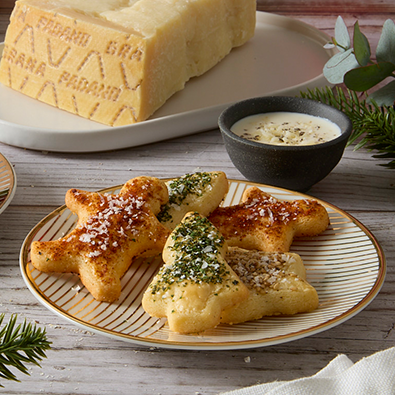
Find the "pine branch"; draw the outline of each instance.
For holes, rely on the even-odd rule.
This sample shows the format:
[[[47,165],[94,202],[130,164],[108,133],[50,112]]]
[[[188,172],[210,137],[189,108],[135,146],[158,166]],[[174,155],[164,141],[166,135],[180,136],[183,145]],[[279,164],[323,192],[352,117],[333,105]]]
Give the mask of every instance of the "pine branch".
[[[374,102],[368,104],[365,100],[360,98],[356,92],[336,86],[334,90],[329,87],[302,92],[300,96],[313,100],[319,101],[332,106],[342,111],[352,120],[353,130],[348,142],[349,145],[359,140],[355,146],[354,151],[364,147],[370,150],[375,150],[379,153],[372,156],[376,158],[387,159],[395,158],[395,111],[394,107],[384,106],[380,107]],[[381,165],[395,170],[395,159],[383,165]]]
[[[45,329],[38,328],[35,324],[27,323],[25,319],[23,324],[16,325],[17,315],[12,315],[9,322],[0,329],[0,378],[19,382],[15,374],[11,372],[10,368],[15,368],[25,374],[30,375],[24,363],[31,363],[40,367],[39,361],[46,357],[45,351],[51,348],[50,346],[51,342],[47,341]],[[0,314],[0,327],[3,322],[5,314]],[[0,384],[0,388],[4,386]]]

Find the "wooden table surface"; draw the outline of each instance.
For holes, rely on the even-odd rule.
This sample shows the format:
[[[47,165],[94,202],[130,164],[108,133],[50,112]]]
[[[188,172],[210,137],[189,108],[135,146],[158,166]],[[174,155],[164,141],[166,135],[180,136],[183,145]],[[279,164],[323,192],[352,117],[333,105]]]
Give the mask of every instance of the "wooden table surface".
[[[314,374],[340,353],[346,353],[353,361],[395,345],[395,172],[380,166],[383,161],[372,158],[372,153],[364,149],[356,151],[348,147],[340,163],[329,176],[311,189],[309,194],[327,201],[348,212],[364,224],[374,235],[384,250],[388,266],[386,280],[380,293],[362,312],[340,325],[310,337],[279,345],[245,350],[219,351],[190,351],[143,347],[82,330],[54,314],[38,303],[25,285],[19,269],[19,251],[25,237],[33,226],[54,209],[64,203],[65,192],[71,187],[94,190],[120,184],[135,176],[144,174],[160,177],[178,176],[197,169],[225,171],[229,178],[243,179],[242,175],[235,169],[227,155],[218,129],[202,133],[144,146],[102,153],[73,154],[34,151],[10,146],[0,143],[0,151],[14,166],[18,180],[16,193],[11,205],[0,215],[0,312],[6,313],[6,319],[15,313],[46,328],[52,347],[40,368],[29,366],[30,377],[19,374],[20,383],[0,381],[5,387],[0,393],[11,394],[115,394],[210,395],[259,383],[277,380],[287,380]],[[318,2],[314,1],[259,1],[260,9],[302,20],[332,35],[337,14],[341,14],[350,27],[359,18],[362,29],[375,46],[384,20],[395,15],[394,2],[372,1]],[[0,13],[0,41],[3,40],[12,1],[1,0]]]

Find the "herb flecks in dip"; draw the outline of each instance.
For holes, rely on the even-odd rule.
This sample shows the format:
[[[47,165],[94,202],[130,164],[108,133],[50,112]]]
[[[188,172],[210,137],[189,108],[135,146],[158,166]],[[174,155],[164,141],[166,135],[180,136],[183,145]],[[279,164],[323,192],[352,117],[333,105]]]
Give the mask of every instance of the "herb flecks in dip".
[[[270,113],[263,113],[245,117],[234,124],[231,129],[232,132],[245,139],[262,143],[276,145],[313,145],[323,143],[337,138],[341,133],[340,128],[334,123],[324,118],[314,116],[307,114],[291,112],[272,112]]]

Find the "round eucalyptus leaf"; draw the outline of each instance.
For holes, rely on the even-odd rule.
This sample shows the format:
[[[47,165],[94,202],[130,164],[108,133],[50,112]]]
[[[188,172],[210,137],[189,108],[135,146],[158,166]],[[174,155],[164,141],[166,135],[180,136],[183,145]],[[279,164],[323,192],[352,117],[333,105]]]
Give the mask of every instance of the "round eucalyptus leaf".
[[[379,62],[381,63],[373,64],[368,66],[360,67],[353,69],[347,72],[344,76],[344,82],[347,87],[352,90],[361,92],[366,91],[370,89],[382,81],[386,78],[392,76],[392,74],[395,70],[395,65],[389,62]]]
[[[374,102],[379,106],[390,106],[394,105],[395,99],[395,81],[391,81],[386,85],[370,94],[367,98],[367,102],[369,103]]]
[[[351,48],[351,41],[349,33],[346,25],[344,21],[341,16],[339,16],[336,21],[335,28],[335,39],[337,44],[341,49],[346,50]]]
[[[376,57],[377,61],[381,62],[385,61],[390,62],[395,64],[395,24],[391,19],[387,19],[384,23],[382,31],[376,50]]]
[[[349,71],[359,66],[352,49],[351,48],[343,52],[340,52],[331,57],[324,66],[323,73],[328,82],[335,84],[342,83],[344,79],[344,75]]]
[[[371,52],[369,43],[366,37],[360,30],[358,20],[354,26],[354,39],[353,43],[354,45],[354,50],[355,56],[360,66],[367,66],[370,60]]]

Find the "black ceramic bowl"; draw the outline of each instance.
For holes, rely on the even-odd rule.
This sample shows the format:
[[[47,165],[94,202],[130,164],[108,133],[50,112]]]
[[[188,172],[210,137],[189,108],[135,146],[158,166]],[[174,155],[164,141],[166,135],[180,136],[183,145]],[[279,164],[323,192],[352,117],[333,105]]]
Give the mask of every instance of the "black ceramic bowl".
[[[342,112],[328,105],[315,101],[302,98],[279,96],[263,97],[249,99],[235,103],[223,111],[218,122],[227,151],[234,165],[248,180],[302,192],[306,191],[329,174],[338,163],[342,156],[352,129],[352,124],[349,118]],[[301,146],[285,146],[266,144],[245,139],[237,135],[230,130],[235,123],[245,117],[261,113],[281,111],[303,113],[328,119],[339,126],[341,130],[341,135],[333,140],[320,144]]]

